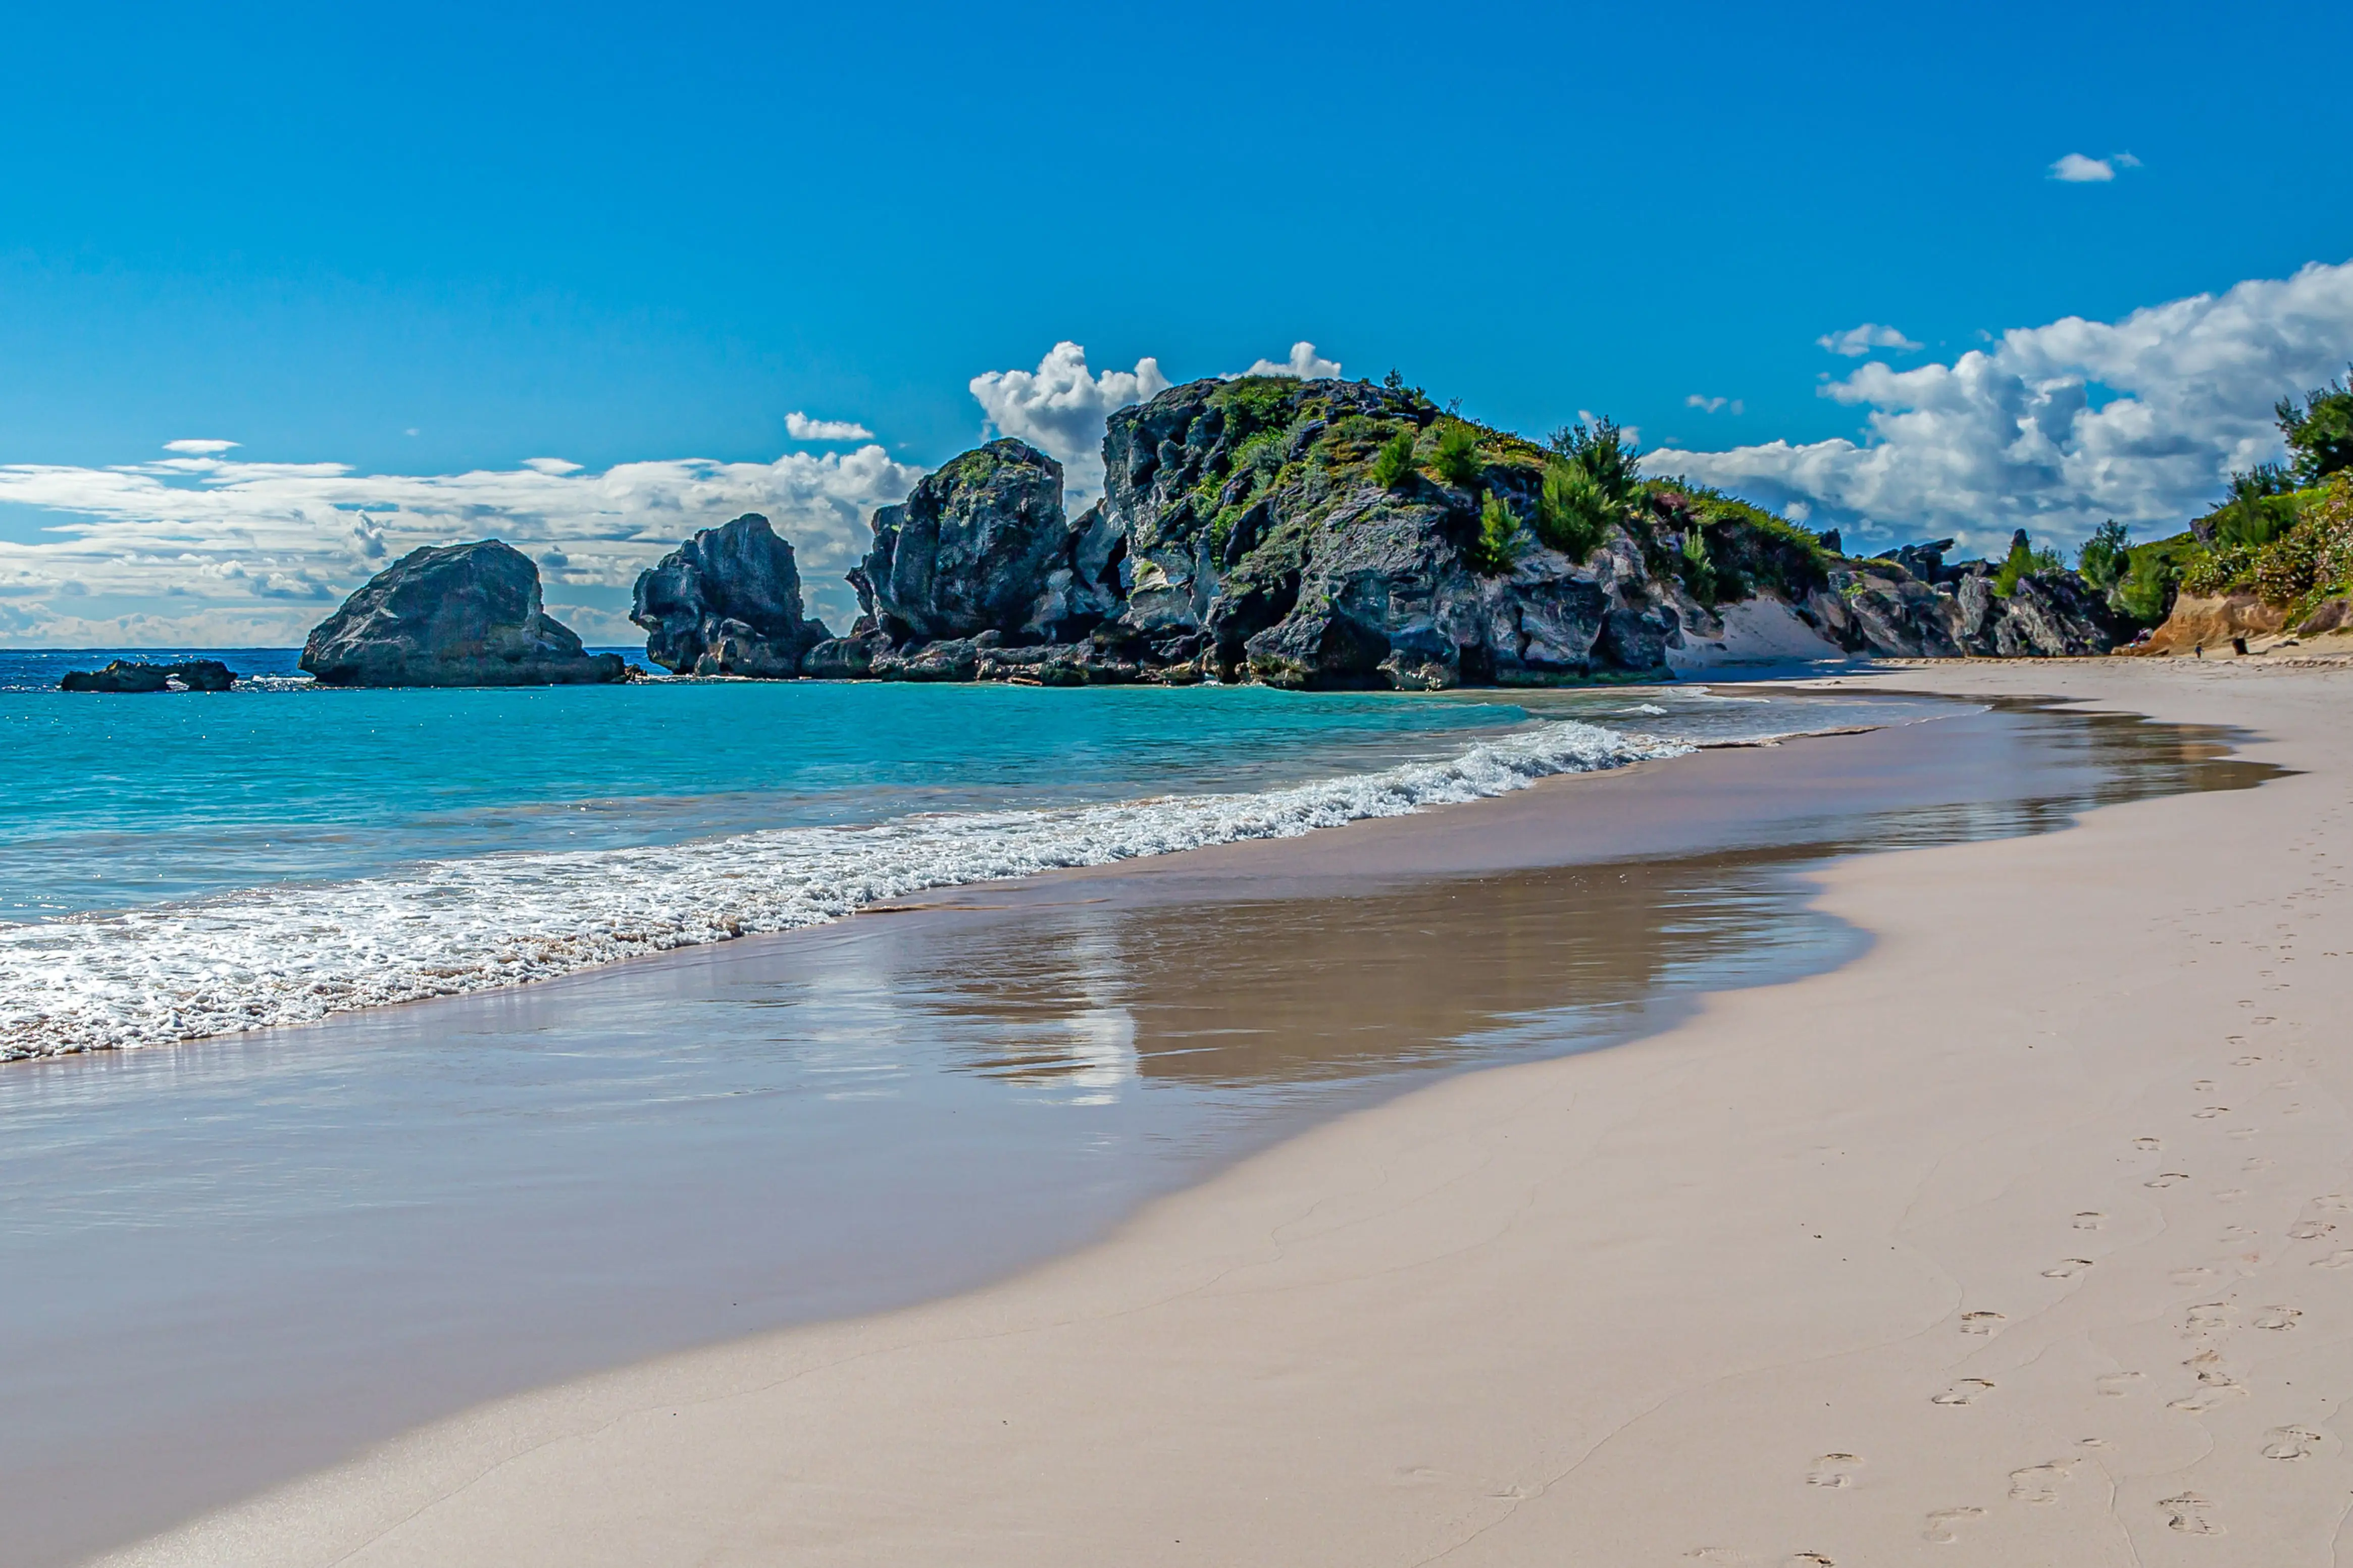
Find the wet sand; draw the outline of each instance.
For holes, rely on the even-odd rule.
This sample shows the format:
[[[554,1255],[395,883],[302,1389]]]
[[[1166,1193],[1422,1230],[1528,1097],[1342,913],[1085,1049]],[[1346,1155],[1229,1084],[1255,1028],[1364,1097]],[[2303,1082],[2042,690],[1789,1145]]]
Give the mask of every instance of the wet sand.
[[[2253,759],[2311,770],[2246,793],[2185,795],[2100,810],[2072,832],[1845,858],[1821,873],[1819,907],[1876,943],[1845,968],[1713,997],[1679,1026],[1617,1049],[1454,1077],[1293,1138],[1148,1209],[1087,1250],[944,1302],[742,1340],[493,1403],[123,1555],[143,1563],[1412,1562],[2325,1562],[2348,1479],[2331,1418],[2348,1372],[2333,1205],[2349,1203],[2342,1068],[2320,1027],[2345,998],[2331,915],[2347,761],[2335,678],[2087,665],[1899,672],[1908,685],[2084,692],[2185,721],[2253,726]],[[1716,756],[1258,850],[1305,890],[1537,852],[1545,797],[1606,784],[1643,805],[1712,771],[1729,796],[1814,752],[1832,791],[1876,736]],[[1371,984],[1389,956],[1475,993],[1515,969],[1484,944],[1388,952],[1377,943],[1323,986],[1416,1038],[1423,987]],[[1191,909],[1181,886],[1213,870],[1170,862],[1007,892],[1003,900],[1115,896]],[[1006,911],[964,908],[858,923],[997,921]],[[1646,854],[1638,823],[1601,847]]]

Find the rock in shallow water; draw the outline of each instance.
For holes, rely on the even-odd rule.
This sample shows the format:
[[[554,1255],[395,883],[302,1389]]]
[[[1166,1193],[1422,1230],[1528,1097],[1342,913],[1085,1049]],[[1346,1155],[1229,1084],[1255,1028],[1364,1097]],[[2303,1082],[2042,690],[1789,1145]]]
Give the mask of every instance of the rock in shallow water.
[[[61,690],[108,693],[153,692],[173,689],[172,682],[177,680],[181,690],[228,691],[237,678],[222,661],[204,659],[165,665],[116,659],[99,671],[70,671],[58,682]]]
[[[604,683],[628,679],[628,668],[617,654],[587,655],[576,635],[544,613],[537,568],[526,556],[494,540],[412,552],[353,594],[339,610],[311,631],[299,663],[323,685],[367,687],[463,687]]]
[[[637,580],[630,619],[649,632],[648,658],[675,673],[779,679],[801,674],[804,658],[814,647],[833,638],[820,620],[804,618],[802,591],[792,546],[776,534],[765,515],[748,513],[717,529],[703,530]]]

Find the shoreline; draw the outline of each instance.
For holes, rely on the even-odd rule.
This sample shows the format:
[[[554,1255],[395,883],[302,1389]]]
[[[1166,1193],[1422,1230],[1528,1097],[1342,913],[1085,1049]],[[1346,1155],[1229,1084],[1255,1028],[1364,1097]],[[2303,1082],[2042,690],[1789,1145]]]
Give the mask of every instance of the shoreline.
[[[882,1316],[774,1332],[495,1403],[401,1439],[370,1459],[342,1468],[111,1559],[132,1563],[311,1562],[370,1542],[359,1562],[907,1560],[946,1551],[963,1561],[1419,1561],[1443,1549],[1514,1560],[1495,1547],[1556,1516],[1559,1484],[1609,1445],[1588,1443],[1578,1459],[1532,1489],[1531,1456],[1576,1451],[1638,1387],[1665,1377],[1667,1401],[1700,1397],[1695,1368],[1805,1343],[1792,1368],[1918,1345],[1914,1382],[2013,1338],[2084,1287],[2026,1269],[2024,1293],[2053,1297],[2034,1312],[2005,1311],[1989,1334],[1940,1335],[1979,1306],[1949,1262],[1922,1275],[1917,1237],[1902,1244],[1898,1279],[1866,1276],[1862,1298],[1821,1299],[1823,1262],[1759,1295],[1754,1287],[1788,1272],[1778,1226],[1758,1229],[1754,1210],[1810,1192],[1815,1207],[1852,1224],[1850,1251],[1890,1192],[1809,1185],[1784,1153],[1771,1180],[1729,1180],[1728,1156],[1696,1157],[1694,1116],[1717,1132],[1746,1131],[1711,1081],[1727,1072],[1749,1082],[1748,1100],[1779,1132],[1802,1134],[1818,1124],[1852,1131],[1875,1113],[1804,1054],[1808,1044],[1902,1103],[1913,1124],[1881,1164],[1951,1138],[1919,1086],[1820,1026],[1841,1010],[1823,992],[1889,995],[1950,965],[1921,950],[1924,886],[1931,900],[1983,907],[1989,864],[2025,877],[2047,906],[2102,896],[2051,865],[2110,855],[2140,824],[2185,811],[2248,829],[2232,795],[2176,796],[2082,817],[2073,832],[1842,860],[1821,876],[1819,908],[1854,921],[1878,943],[1869,957],[1825,975],[1708,998],[1698,1017],[1605,1053],[1457,1076],[1301,1135],[1153,1205],[1104,1242],[973,1294]],[[1722,1563],[1848,1542],[1860,1531],[1883,1555],[1859,1561],[1907,1561],[1927,1534],[1968,1525],[1990,1542],[2010,1521],[1989,1500],[1889,1512],[1888,1483],[1936,1479],[1883,1457],[1892,1445],[1933,1454],[1954,1429],[1904,1430],[1909,1405],[1852,1413],[1852,1449],[1833,1445],[1792,1465],[1853,1461],[1843,1480],[1755,1479],[1747,1451],[1718,1434],[1681,1451],[1671,1444],[1647,1479],[1639,1466],[1610,1498],[1653,1498],[1652,1507],[1586,1500],[1570,1540],[1661,1552],[1643,1521],[1673,1515],[1655,1487],[1742,1479],[1711,1504],[1727,1542],[1748,1531],[1749,1545],[1694,1541]],[[2013,967],[2019,1001],[1936,986],[1939,1007],[1921,1022],[1940,1035],[1981,1014],[2032,1009],[2061,941],[2023,942],[1999,921],[1971,931]],[[1651,1227],[1565,1196],[1557,1137],[1506,1151],[1515,1128],[1638,1140],[1646,1158],[1609,1160],[1572,1185],[1644,1210]],[[1572,1379],[1520,1294],[1493,1292],[1496,1271],[1576,1308],[1580,1352]],[[2151,1514],[2070,1561],[2109,1561],[2117,1544],[2168,1561],[2162,1550],[2192,1531]],[[2218,710],[2210,682],[2159,682],[2140,694],[2200,723],[2245,716]],[[1765,1519],[1814,1515],[1798,1502],[1866,1501],[1839,1522],[1770,1543],[1757,1533]],[[1779,1454],[1787,1436],[1749,1429],[1805,1399],[1718,1411],[1759,1451]],[[1972,696],[2085,683],[2081,674],[2048,668],[1973,684]],[[2048,1104],[2024,1109],[1970,1083],[1960,1109],[2042,1126]],[[1573,1257],[1527,1256],[1530,1215],[1583,1237]],[[1759,1051],[1826,1089],[1825,1104],[1756,1076]],[[1698,1185],[1750,1212],[1742,1224],[1676,1196]],[[2273,1414],[2274,1390],[2203,1364],[2247,1390],[2237,1409]],[[2074,1055],[2131,1068],[2115,1038],[2071,1041]],[[2246,743],[2255,752],[2310,751],[2326,742],[2298,734]],[[2094,1462],[2075,1449],[2013,1470],[2062,1473]],[[2016,1517],[2082,1527],[2074,1510],[2047,1514],[2030,1498]],[[1875,1380],[1841,1384],[1836,1404],[1871,1405]],[[2037,1041],[1987,1064],[2000,1089]],[[1463,1200],[1517,1193],[1498,1222]],[[1420,1452],[1451,1462],[1381,1467],[1367,1458]],[[1951,1045],[1900,1065],[1949,1071]],[[2064,1276],[2102,1285],[2130,1271],[2085,1267]],[[2266,786],[2309,791],[2323,783],[2312,772]],[[1539,1387],[1563,1403],[1546,1415],[1525,1403]],[[1951,1412],[1952,1378],[1921,1411]],[[1599,1281],[1570,1267],[1579,1258],[1610,1265]],[[1020,1433],[989,1431],[976,1401]],[[1482,1345],[1514,1345],[1507,1373]],[[1986,1489],[1993,1481],[1957,1476],[1946,1489]],[[2333,1439],[2316,1434],[2313,1457],[2334,1458]],[[1970,1259],[1976,1270],[2010,1268],[2009,1258]],[[1899,1308],[1900,1334],[1870,1326]],[[2017,1147],[2017,1127],[1979,1135]],[[1294,1309],[1322,1299],[1324,1310],[1302,1319]]]

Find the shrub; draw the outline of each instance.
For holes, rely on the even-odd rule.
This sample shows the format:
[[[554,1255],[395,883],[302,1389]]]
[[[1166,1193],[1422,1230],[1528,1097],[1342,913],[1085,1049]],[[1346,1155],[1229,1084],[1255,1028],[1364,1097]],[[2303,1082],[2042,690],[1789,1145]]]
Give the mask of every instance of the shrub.
[[[2230,497],[2202,521],[2209,526],[2200,534],[2210,535],[2212,542],[2253,548],[2266,545],[2294,526],[2296,520],[2293,477],[2278,464],[2264,464],[2249,472],[2232,474]]]
[[[1490,489],[1482,499],[1480,535],[1468,554],[1471,565],[1483,575],[1498,575],[1509,571],[1525,548],[1526,537],[1520,521],[1502,496]]]
[[[1583,468],[1556,459],[1546,464],[1537,510],[1537,532],[1544,542],[1580,564],[1601,544],[1617,515],[1608,496]]]
[[[2278,425],[2289,448],[2295,476],[2308,486],[2333,474],[2353,468],[2353,387],[2334,379],[2328,385],[2309,392],[2300,405],[2294,397],[2284,398],[2274,406]]]
[[[2353,471],[2340,471],[2306,507],[2305,521],[2315,536],[2315,585],[2326,589],[2342,589],[2353,585]]]
[[[1603,416],[1589,428],[1582,423],[1556,430],[1549,439],[1553,450],[1560,458],[1585,471],[1611,504],[1621,507],[1632,503],[1639,487],[1640,449],[1612,420]]]
[[[1993,577],[1992,591],[1996,596],[2006,598],[2012,595],[2020,578],[2042,569],[2027,531],[2021,529],[2014,531],[2010,552]]]
[[[1676,562],[1678,574],[1687,591],[1701,603],[1713,605],[1716,601],[1717,575],[1708,552],[1704,534],[1699,527],[1693,527],[1683,533]]]
[[[1402,429],[1382,444],[1374,458],[1371,472],[1375,482],[1385,489],[1394,491],[1407,487],[1416,473],[1413,432]]]
[[[1450,418],[1441,425],[1435,448],[1432,466],[1441,479],[1451,484],[1467,486],[1477,479],[1480,469],[1478,452],[1479,432],[1469,422]]]
[[[2251,573],[2253,551],[2245,545],[2218,542],[2213,545],[2193,549],[2183,562],[2179,585],[2182,592],[2199,596],[2213,596],[2226,594],[2247,582]]]
[[[2169,612],[2179,580],[2169,558],[2154,557],[2141,566],[2137,566],[2116,585],[2116,600],[2126,613],[2141,625],[2153,626],[2164,620]]]
[[[2316,530],[2299,526],[2253,552],[2250,574],[2255,590],[2266,604],[2284,606],[2295,603],[2314,587],[2318,555]]]
[[[2112,519],[2098,526],[2079,549],[2078,570],[2087,584],[2100,591],[2115,590],[2129,567],[2131,541],[2128,528]]]

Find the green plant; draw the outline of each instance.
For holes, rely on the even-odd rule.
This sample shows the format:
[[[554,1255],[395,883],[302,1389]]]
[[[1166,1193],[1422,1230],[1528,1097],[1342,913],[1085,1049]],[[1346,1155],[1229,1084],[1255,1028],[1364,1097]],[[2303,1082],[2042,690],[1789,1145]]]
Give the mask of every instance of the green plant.
[[[2306,484],[2314,484],[2331,475],[2353,468],[2353,389],[2344,382],[2332,380],[2327,386],[2310,391],[2300,405],[2294,397],[2282,398],[2274,407],[2278,425],[2290,450],[2295,475]]]
[[[1625,506],[1633,500],[1640,484],[1641,450],[1614,421],[1602,416],[1589,427],[1583,422],[1556,430],[1549,440],[1555,455],[1586,472],[1613,505]]]
[[[2113,519],[2100,524],[2079,549],[2078,570],[2088,584],[2104,592],[2115,589],[2129,567],[2131,541],[2129,528]]]
[[[1407,487],[1416,473],[1414,434],[1409,430],[1400,430],[1381,444],[1373,460],[1371,471],[1374,481],[1384,489],[1394,491]]]
[[[2263,464],[2248,472],[2234,473],[2230,481],[2230,497],[2192,528],[2213,543],[2256,548],[2269,543],[2295,525],[2297,514],[2293,477],[2278,464]]]
[[[2126,613],[2141,625],[2153,626],[2164,620],[2170,610],[2179,578],[2169,559],[2158,558],[2143,566],[2137,566],[2117,584],[2116,599]]]
[[[2042,569],[2040,557],[2032,546],[2028,533],[2022,529],[2014,531],[2009,553],[1995,574],[1991,591],[1998,597],[2007,598],[2013,594],[2020,579]]]
[[[1523,524],[1502,496],[1492,490],[1485,493],[1482,505],[1480,535],[1467,555],[1472,567],[1483,575],[1498,575],[1510,570],[1525,548],[1526,539]]]
[[[1708,552],[1704,534],[1699,527],[1693,527],[1683,534],[1676,563],[1678,574],[1687,591],[1703,603],[1712,605],[1716,600],[1717,574]]]
[[[1564,553],[1572,563],[1582,563],[1600,545],[1619,514],[1609,498],[1585,469],[1556,458],[1545,466],[1537,510],[1537,533],[1546,544]]]
[[[1432,466],[1441,479],[1454,485],[1469,485],[1478,479],[1480,468],[1478,453],[1479,433],[1476,427],[1463,420],[1450,418],[1442,423],[1435,447]]]
[[[2179,584],[2182,593],[2202,597],[2221,595],[2245,584],[2252,574],[2253,551],[2250,546],[2219,542],[2213,545],[2194,549],[2183,559]]]

